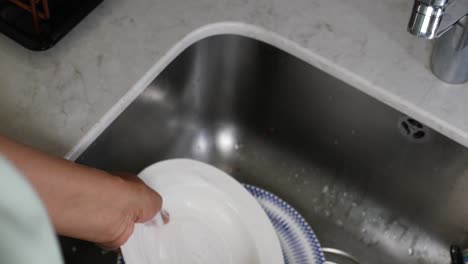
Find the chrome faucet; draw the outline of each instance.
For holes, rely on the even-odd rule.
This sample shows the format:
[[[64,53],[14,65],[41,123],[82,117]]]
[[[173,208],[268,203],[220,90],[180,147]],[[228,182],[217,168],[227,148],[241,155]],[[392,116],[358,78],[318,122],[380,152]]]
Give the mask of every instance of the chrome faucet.
[[[456,84],[468,81],[468,0],[415,0],[414,5],[408,26],[408,31],[415,36],[427,39],[435,39],[431,62],[431,67],[434,74],[443,81]]]

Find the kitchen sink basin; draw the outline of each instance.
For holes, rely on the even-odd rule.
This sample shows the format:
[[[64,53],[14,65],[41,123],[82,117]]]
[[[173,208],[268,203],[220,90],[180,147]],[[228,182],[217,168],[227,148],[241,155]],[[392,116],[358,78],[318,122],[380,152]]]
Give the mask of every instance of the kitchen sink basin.
[[[168,65],[162,72],[96,139],[76,160],[76,162],[111,171],[126,171],[137,173],[150,164],[161,160],[175,158],[191,158],[212,164],[231,175],[241,182],[259,186],[276,194],[295,207],[309,222],[324,247],[336,248],[347,252],[366,264],[424,263],[433,264],[450,264],[449,248],[451,244],[468,247],[468,152],[466,148],[419,122],[301,60],[277,48],[257,40],[235,35],[220,35],[203,39],[190,46]],[[103,252],[90,243],[62,237],[61,241],[66,263],[115,263],[116,254]]]

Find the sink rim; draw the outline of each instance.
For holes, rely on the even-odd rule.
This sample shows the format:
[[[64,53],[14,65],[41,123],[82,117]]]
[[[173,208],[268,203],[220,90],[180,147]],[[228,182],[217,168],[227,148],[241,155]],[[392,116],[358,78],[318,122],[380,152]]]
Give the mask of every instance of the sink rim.
[[[468,133],[441,119],[432,115],[422,108],[386,90],[326,58],[303,47],[297,43],[269,30],[247,23],[231,21],[208,24],[198,28],[188,34],[177,42],[135,83],[91,128],[65,156],[67,160],[75,161],[92,143],[163,71],[170,64],[185,50],[196,43],[210,37],[224,35],[236,35],[260,41],[279,49],[300,60],[326,73],[339,80],[400,112],[416,119],[443,135],[468,148]]]
[[[462,188],[452,188],[452,183],[466,183],[466,169],[467,149],[430,129],[427,142],[414,142],[402,125],[402,113],[366,94],[352,88],[346,83],[293,56],[266,43],[236,35],[219,35],[196,43],[185,50],[131,103],[77,159],[78,163],[110,171],[129,171],[135,174],[154,162],[174,158],[191,158],[212,164],[240,181],[263,187],[283,197],[316,225],[324,243],[348,251],[363,260],[387,256],[390,264],[396,262],[413,263],[408,248],[417,248],[417,257],[427,258],[427,262],[442,263],[448,259],[447,248],[450,243],[466,244],[466,236],[463,232],[463,222],[467,213],[457,209],[458,201],[467,195]],[[453,217],[441,217],[441,212],[446,212]]]

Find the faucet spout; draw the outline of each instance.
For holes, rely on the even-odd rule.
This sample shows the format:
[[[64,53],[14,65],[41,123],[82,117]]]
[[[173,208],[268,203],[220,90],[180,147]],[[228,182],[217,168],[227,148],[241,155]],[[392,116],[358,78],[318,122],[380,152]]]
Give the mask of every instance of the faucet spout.
[[[415,36],[428,39],[432,39],[436,38],[438,29],[442,19],[445,9],[448,4],[448,0],[415,0],[412,12],[408,26],[408,31]]]
[[[458,21],[468,13],[468,0],[415,0],[408,27],[408,31],[415,36],[427,39],[434,39],[439,37],[447,31]]]

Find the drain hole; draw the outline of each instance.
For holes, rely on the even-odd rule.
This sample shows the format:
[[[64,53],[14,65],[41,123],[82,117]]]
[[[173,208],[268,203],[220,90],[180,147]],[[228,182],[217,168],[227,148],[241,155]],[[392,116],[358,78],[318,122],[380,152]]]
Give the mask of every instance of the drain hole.
[[[416,131],[418,132],[414,133],[413,137],[416,139],[421,139],[425,136],[425,132],[421,131]]]
[[[407,122],[402,122],[401,124],[404,130],[404,132],[407,132],[404,134],[409,135],[411,132],[409,126]]]
[[[403,136],[413,142],[424,142],[428,139],[429,129],[425,126],[416,120],[412,118],[407,116],[404,116],[399,119],[399,123],[398,126],[400,131]]]
[[[417,121],[411,118],[408,118],[407,121],[412,125],[418,128],[423,128],[423,125]]]

